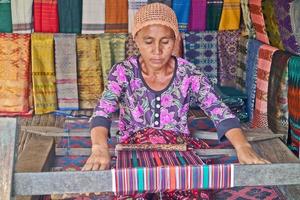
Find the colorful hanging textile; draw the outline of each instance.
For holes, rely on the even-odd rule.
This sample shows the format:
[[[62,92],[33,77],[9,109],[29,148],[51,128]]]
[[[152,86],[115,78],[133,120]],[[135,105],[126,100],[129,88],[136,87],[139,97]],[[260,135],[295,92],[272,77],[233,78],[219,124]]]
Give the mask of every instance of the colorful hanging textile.
[[[252,23],[250,16],[249,5],[248,7],[249,0],[241,0],[241,6],[242,10],[243,22],[245,25],[246,32],[250,39],[251,38],[255,38],[255,30]]]
[[[16,33],[31,33],[32,31],[32,10],[33,0],[11,0],[11,4],[12,20],[13,32]]]
[[[125,59],[125,45],[127,37],[127,34],[113,34],[108,33],[104,34],[101,34],[100,37],[101,58],[102,68],[103,80],[104,86],[106,85],[108,77],[109,72],[112,66],[117,63],[120,62]]]
[[[119,1],[113,0],[106,0],[105,3],[105,32],[108,33],[127,33],[128,31],[128,0],[117,0]]]
[[[257,66],[257,72],[256,91],[256,95],[254,111],[253,120],[252,126],[256,128],[267,128],[268,126],[267,113],[268,91],[269,76],[271,68],[272,57],[274,52],[278,50],[277,48],[267,45],[264,44],[259,48]]]
[[[135,14],[140,7],[147,4],[147,0],[128,0],[128,32],[131,33],[132,31],[132,30],[134,23],[134,18]]]
[[[57,90],[58,110],[78,110],[79,108],[78,98],[77,77],[77,73],[76,50],[76,34],[57,34],[54,36],[55,44],[55,54],[56,84]]]
[[[265,22],[266,29],[270,43],[270,45],[280,49],[282,50],[284,49],[283,46],[280,36],[279,29],[277,21],[274,10],[274,1],[272,0],[267,0],[263,1],[262,2],[262,9]]]
[[[249,0],[249,7],[251,19],[256,33],[256,39],[266,44],[269,44],[269,40],[266,31],[265,23],[262,11],[262,1],[260,0]]]
[[[298,56],[291,56],[288,62],[288,101],[289,123],[289,127],[290,125],[289,134],[289,143],[292,148],[293,151],[299,154],[300,136],[300,82],[300,75],[299,71],[300,61],[300,57]]]
[[[200,32],[198,33],[194,32],[190,32],[184,33],[184,57],[192,63],[195,64],[198,68],[202,70],[213,84],[217,84],[217,32],[213,31],[207,31],[205,32]]]
[[[21,35],[15,34],[6,34],[2,33],[0,36],[0,85],[0,115],[5,115],[9,116],[16,115],[26,115],[30,109],[29,100],[29,82],[30,77],[29,73],[30,67],[30,35],[26,34]]]
[[[37,32],[59,32],[58,8],[57,4],[57,0],[34,0],[33,6],[34,12],[34,31]]]
[[[148,5],[149,3],[153,3],[157,2],[165,4],[169,6],[170,7],[172,7],[172,0],[148,0]]]
[[[127,58],[131,56],[132,56],[136,55],[135,56],[139,55],[139,50],[135,42],[134,42],[132,34],[129,34],[127,40],[126,39],[125,49],[126,47],[125,54],[125,58]]]
[[[196,31],[194,32],[200,31],[204,31],[206,28],[206,7],[207,3],[206,0],[191,0],[190,14],[188,28],[189,31]]]
[[[246,37],[240,36],[238,47],[237,67],[236,72],[236,88],[244,92],[246,92],[245,88],[246,74],[246,70],[247,52],[248,40]]]
[[[104,33],[105,21],[105,0],[85,0],[81,3],[83,3],[82,12],[82,34],[95,34]]]
[[[5,32],[9,33],[12,32],[12,24],[11,7],[11,0],[0,0],[0,32]]]
[[[206,30],[218,30],[221,17],[223,6],[223,0],[207,0],[207,4],[206,19]]]
[[[240,30],[236,30],[238,31],[222,31],[218,32],[217,39],[218,37],[218,49],[219,67],[218,71],[219,79],[218,81],[220,86],[229,86],[234,87],[236,84],[236,70],[238,62],[237,63],[238,46],[240,35],[241,34]]]
[[[254,104],[256,92],[257,69],[258,53],[259,49],[262,44],[259,40],[249,39],[247,48],[247,52],[246,71],[246,86],[247,100],[247,104],[246,108],[249,118],[250,122],[252,120],[253,116]]]
[[[268,97],[269,101],[267,101],[267,107],[268,127],[275,133],[288,134],[288,100],[287,96],[288,86],[288,61],[291,55],[290,53],[283,51],[276,51],[273,55],[270,74],[269,78],[268,91]]]
[[[58,0],[58,5],[59,25],[59,31],[62,33],[81,33],[82,19],[82,0]]]
[[[292,30],[295,37],[298,45],[300,45],[300,20],[299,22],[300,16],[300,10],[299,12],[300,5],[300,1],[295,0],[291,2],[290,3],[290,12],[291,20]],[[299,50],[299,47],[298,48]]]
[[[79,97],[79,101],[80,109],[93,109],[95,106],[103,90],[103,81],[101,65],[100,40],[99,36],[95,35],[82,35],[77,37],[77,52],[78,74],[78,81]]]
[[[219,30],[235,30],[239,29],[240,25],[240,14],[241,16],[240,7],[240,0],[224,0],[223,3],[223,7],[220,22],[218,31]]]
[[[53,34],[43,34],[35,33],[31,35],[32,43],[31,42],[32,65],[32,72],[33,90],[34,104],[35,114],[42,114],[52,112],[56,110],[57,106],[56,85],[55,86],[56,78],[55,80],[54,57],[54,45]]]
[[[186,32],[188,27],[190,11],[191,0],[173,0],[172,3],[172,8],[176,14],[178,22],[179,30],[181,32]]]

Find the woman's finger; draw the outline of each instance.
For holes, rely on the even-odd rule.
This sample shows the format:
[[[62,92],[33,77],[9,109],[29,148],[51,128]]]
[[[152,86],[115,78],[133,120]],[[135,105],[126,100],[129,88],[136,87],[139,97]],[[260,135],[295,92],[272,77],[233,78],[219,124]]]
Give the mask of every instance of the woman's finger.
[[[96,163],[94,163],[92,167],[92,169],[93,171],[98,170],[99,170],[100,166],[100,164]]]

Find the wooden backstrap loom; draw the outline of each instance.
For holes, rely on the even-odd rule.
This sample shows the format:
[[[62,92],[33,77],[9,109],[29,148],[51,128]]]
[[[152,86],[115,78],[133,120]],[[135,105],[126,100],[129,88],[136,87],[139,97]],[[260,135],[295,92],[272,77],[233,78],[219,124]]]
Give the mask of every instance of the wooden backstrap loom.
[[[112,170],[78,172],[49,172],[27,173],[15,173],[14,168],[16,157],[16,140],[18,137],[18,132],[17,119],[13,118],[2,118],[0,121],[0,200],[7,200],[12,199],[17,195],[40,195],[55,194],[74,193],[97,192],[111,192],[113,188],[113,175]],[[280,185],[280,190],[290,199],[298,199],[300,192],[300,187],[296,184],[300,185],[300,162],[285,146],[278,138],[274,137],[275,138],[268,141],[259,141],[253,145],[254,149],[262,156],[270,160],[274,164],[256,165],[244,165],[234,164],[234,174],[233,187],[239,186]],[[265,155],[259,151],[264,149]],[[202,154],[208,153],[203,150]],[[265,153],[268,151],[273,153]]]

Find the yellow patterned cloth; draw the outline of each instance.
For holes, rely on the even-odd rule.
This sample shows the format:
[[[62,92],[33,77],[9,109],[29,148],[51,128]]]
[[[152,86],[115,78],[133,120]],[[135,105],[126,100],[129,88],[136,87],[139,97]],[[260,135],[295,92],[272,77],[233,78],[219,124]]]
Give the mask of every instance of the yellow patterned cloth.
[[[223,8],[220,22],[219,26],[219,30],[235,30],[239,29],[240,23],[241,12],[240,9],[240,0],[224,0],[223,4]],[[228,20],[229,19],[231,20]]]
[[[56,81],[55,77],[54,60],[54,39],[53,34],[34,33],[31,38],[32,42],[31,49],[32,47],[32,71],[33,93],[35,114],[42,114],[52,112],[56,110],[57,106],[56,87],[55,83]]]
[[[26,34],[21,35],[17,34],[0,34],[0,115],[5,115],[9,116],[14,115],[26,115],[30,108],[29,101],[29,80],[30,58],[30,35]]]
[[[77,41],[78,75],[79,100],[80,109],[91,109],[95,107],[99,97],[103,91],[103,82],[101,66],[100,40],[99,35],[82,35],[77,37]]]

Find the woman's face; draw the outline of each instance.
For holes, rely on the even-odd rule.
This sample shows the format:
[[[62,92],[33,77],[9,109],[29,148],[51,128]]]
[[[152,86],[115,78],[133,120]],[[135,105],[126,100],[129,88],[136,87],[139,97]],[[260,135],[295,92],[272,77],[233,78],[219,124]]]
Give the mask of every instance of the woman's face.
[[[150,25],[141,29],[137,34],[135,38],[138,47],[143,60],[147,66],[155,69],[161,68],[167,64],[171,57],[174,46],[175,40],[175,35],[172,29],[168,28],[167,26],[161,25]]]

